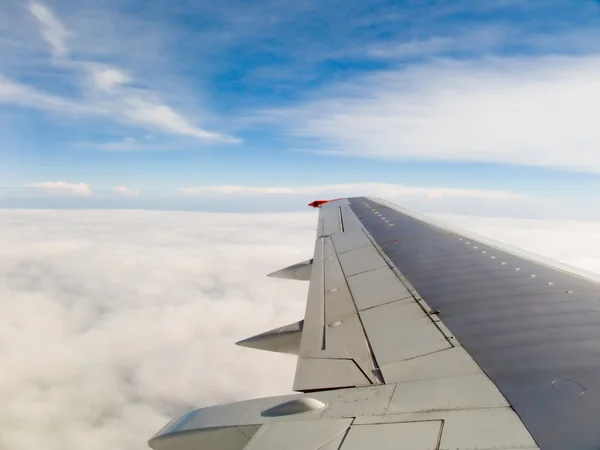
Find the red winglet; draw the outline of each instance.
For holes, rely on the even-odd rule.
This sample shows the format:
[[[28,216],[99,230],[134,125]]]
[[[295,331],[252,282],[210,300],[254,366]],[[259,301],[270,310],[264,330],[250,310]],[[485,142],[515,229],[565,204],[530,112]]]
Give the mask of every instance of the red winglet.
[[[336,199],[328,200],[316,200],[308,204],[308,206],[310,206],[314,208],[319,208],[324,204],[329,202],[331,201],[340,200],[343,198],[334,198]]]
[[[324,204],[329,202],[329,200],[316,200],[312,202],[307,205],[310,206],[314,208],[319,208]]]

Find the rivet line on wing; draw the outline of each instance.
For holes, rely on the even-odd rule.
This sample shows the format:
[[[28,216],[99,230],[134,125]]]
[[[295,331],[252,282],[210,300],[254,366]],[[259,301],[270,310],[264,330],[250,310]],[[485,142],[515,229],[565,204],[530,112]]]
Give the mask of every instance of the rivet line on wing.
[[[471,245],[471,241],[467,241],[462,237],[458,237],[457,235],[459,241],[464,241],[466,245]],[[547,284],[545,285],[552,286],[555,284],[553,281],[550,281],[545,283]],[[564,291],[568,294],[572,294],[576,291],[572,290],[571,290]],[[482,255],[486,255],[488,251],[484,250],[480,250]],[[532,278],[537,278],[537,274],[530,274],[529,277]],[[517,272],[521,271],[521,267],[517,267],[513,270]],[[501,261],[500,265],[507,265],[507,261]],[[497,257],[493,255],[489,258],[493,260],[498,258]],[[478,249],[478,246],[475,245],[471,247],[474,250]]]

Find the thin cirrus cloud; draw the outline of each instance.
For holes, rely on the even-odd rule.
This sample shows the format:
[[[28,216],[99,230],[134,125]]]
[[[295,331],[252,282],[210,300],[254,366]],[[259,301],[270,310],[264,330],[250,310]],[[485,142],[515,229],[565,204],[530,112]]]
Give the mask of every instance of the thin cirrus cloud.
[[[54,194],[64,196],[91,196],[93,192],[92,186],[88,183],[76,183],[61,181],[56,181],[54,182],[40,182],[27,185],[26,188],[32,188],[36,190],[38,194]],[[113,188],[113,192],[118,195],[124,197],[135,197],[139,196],[139,191],[125,186],[117,186]]]
[[[90,184],[81,182],[82,183],[75,183],[60,181],[54,182],[40,182],[29,185],[28,187],[39,189],[42,193],[46,193],[63,195],[86,196],[92,195],[92,188]]]
[[[81,96],[61,96],[46,92],[38,87],[25,84],[0,75],[0,102],[14,104],[33,109],[55,112],[68,115],[95,116],[108,120],[144,128],[152,132],[160,132],[172,135],[187,136],[203,140],[236,143],[239,139],[219,133],[206,130],[196,125],[193,117],[186,117],[161,100],[161,94],[146,88],[139,87],[141,81],[124,69],[113,65],[90,60],[79,60],[70,58],[68,40],[76,38],[56,16],[49,7],[41,3],[30,3],[28,9],[39,25],[40,34],[49,46],[52,57],[52,64],[63,69],[63,76],[70,77],[71,82],[81,86]]]
[[[374,48],[369,51],[369,54],[375,57],[384,58],[400,58],[420,56],[439,53],[446,51],[455,43],[455,39],[444,37],[432,37],[425,39],[416,39],[398,44],[392,45],[381,46]]]
[[[597,75],[600,69],[600,57],[593,55],[579,56],[512,57],[491,57],[468,61],[438,59],[397,70],[374,74],[336,86],[297,107],[266,112],[266,116],[283,124],[290,137],[321,141],[314,151],[324,153],[369,158],[506,163],[522,165],[556,167],[569,170],[600,172],[600,130],[596,119],[600,114],[600,83]]]
[[[526,40],[527,36],[519,36],[519,29],[513,29],[503,26],[489,24],[484,27],[469,27],[465,31],[442,35],[432,35],[427,37],[410,39],[405,41],[375,45],[368,51],[369,55],[377,58],[396,59],[420,58],[435,55],[446,54],[488,54],[517,36],[522,40]]]
[[[238,340],[303,318],[308,284],[265,278],[266,273],[311,257],[317,214],[225,214],[145,211],[66,211],[1,210],[0,215],[0,244],[4,252],[0,264],[0,357],[4,366],[0,374],[0,415],[3,419],[2,446],[11,449],[75,450],[84,447],[90,450],[144,450],[148,439],[169,420],[187,410],[225,402],[287,393],[291,390],[296,358],[234,346]],[[451,216],[443,220],[588,270],[600,272],[598,222],[498,219]]]
[[[103,108],[92,103],[87,103],[75,100],[69,98],[56,96],[42,91],[32,86],[25,85],[8,79],[0,74],[0,102],[8,103],[39,110],[50,111],[66,114],[76,115],[81,114],[103,114]]]
[[[391,198],[408,197],[413,196],[431,199],[442,199],[450,197],[496,200],[511,200],[525,198],[522,194],[514,192],[477,189],[444,188],[407,186],[382,183],[358,183],[354,184],[338,184],[311,186],[252,186],[224,185],[182,188],[181,191],[188,196],[217,195],[266,196],[273,195],[320,195],[341,196],[345,197],[370,195]]]
[[[73,144],[77,147],[107,151],[122,152],[151,151],[160,151],[173,150],[173,145],[166,139],[161,139],[157,142],[154,136],[148,135],[143,139],[127,137],[118,140],[99,142],[84,141],[82,142],[76,142]]]
[[[139,97],[124,98],[124,102],[127,107],[123,113],[136,123],[153,125],[164,130],[183,135],[191,136],[202,139],[213,140],[218,140],[226,142],[235,143],[240,142],[239,139],[204,130],[193,126],[186,120],[166,105],[159,104]]]
[[[41,34],[46,42],[50,45],[53,55],[59,57],[63,57],[67,55],[68,49],[66,41],[69,36],[69,32],[59,20],[54,15],[51,10],[42,3],[33,2],[28,5],[28,9],[33,16],[39,21]]]

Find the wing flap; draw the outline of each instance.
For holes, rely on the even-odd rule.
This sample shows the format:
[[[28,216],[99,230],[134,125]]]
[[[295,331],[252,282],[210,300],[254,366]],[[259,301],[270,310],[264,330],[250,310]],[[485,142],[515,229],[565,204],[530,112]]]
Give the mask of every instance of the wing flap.
[[[495,408],[509,406],[494,384],[482,373],[477,374],[439,378],[398,383],[388,411],[391,414],[454,410],[461,410],[475,408]]]
[[[372,245],[355,249],[339,254],[338,257],[343,270],[346,277],[348,277],[372,270],[387,266],[386,262],[378,251]]]
[[[371,246],[372,244],[362,229],[356,229],[349,231],[345,228],[343,232],[332,235],[332,240],[338,255],[348,251],[357,249],[362,247]]]
[[[415,358],[408,359],[395,363],[385,365],[381,369],[386,382],[403,382],[436,379],[434,378],[454,377],[481,373],[480,367],[476,364],[468,353],[461,347],[453,347],[442,351],[431,353]]]
[[[347,200],[340,200],[327,203],[321,207],[319,221],[321,228],[316,241],[312,272],[297,370],[294,385],[295,390],[302,391],[349,386],[360,386],[381,382],[375,374],[376,366],[364,328],[346,279],[346,274],[342,266],[338,246],[348,254],[360,249],[355,247],[369,248],[376,253],[371,256],[378,256],[377,264],[386,263],[377,253],[361,228],[346,232],[342,219],[341,206],[347,206]],[[347,261],[351,261],[362,256],[357,254],[348,256]],[[319,369],[328,376],[317,376]],[[337,368],[347,366],[347,373]],[[351,223],[350,215],[347,211],[346,220]]]
[[[313,358],[307,357],[303,357],[298,360],[293,390],[301,392],[306,392],[343,387],[370,385],[372,383],[351,359]]]
[[[398,301],[359,312],[368,335],[379,365],[382,371],[386,365],[444,350],[453,347],[450,343],[415,301]]]
[[[304,324],[300,347],[300,355],[304,355],[309,354],[324,348],[324,332],[325,322],[324,311],[325,307],[324,288],[324,242],[322,238],[317,238],[315,244],[313,262],[304,319]]]
[[[346,199],[327,203],[321,207],[319,221],[321,230],[316,241],[304,327],[294,387],[297,391],[306,391],[391,382],[397,377],[401,362],[453,348],[451,334],[440,327],[438,318],[430,315],[399,276],[394,272],[367,233],[359,220],[349,207]],[[347,366],[346,372],[337,369]],[[452,354],[442,359],[452,359]],[[381,215],[382,222],[388,219]]]
[[[347,280],[355,302],[359,311],[378,306],[395,301],[406,300],[414,301],[414,298],[405,286],[398,278],[396,274],[387,266],[377,269],[350,276]]]
[[[510,407],[501,407],[499,408],[479,408],[450,411],[435,411],[419,413],[393,414],[382,416],[369,416],[357,417],[353,424],[355,426],[367,424],[410,423],[443,420],[443,431],[438,445],[432,448],[459,450],[490,449],[515,450],[538,449],[538,447],[518,417]],[[377,433],[373,433],[374,441]]]
[[[322,206],[319,210],[320,219],[321,226],[317,232],[317,237],[328,236],[343,231],[339,205],[340,201],[333,201]]]
[[[322,448],[329,442],[345,434],[351,423],[351,419],[331,419],[311,422],[295,421],[272,422],[264,424],[254,436],[245,448],[245,450],[272,450],[284,448],[287,450],[317,450]]]
[[[375,447],[378,450],[430,450],[437,449],[442,432],[442,420],[430,421],[380,424],[358,425],[351,427],[341,449],[342,450],[362,450]]]

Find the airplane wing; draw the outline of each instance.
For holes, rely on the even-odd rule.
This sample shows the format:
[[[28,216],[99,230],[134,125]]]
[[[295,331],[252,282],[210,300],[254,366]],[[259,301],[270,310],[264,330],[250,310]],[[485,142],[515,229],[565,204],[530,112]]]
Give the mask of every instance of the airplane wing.
[[[318,226],[313,258],[271,274],[278,277],[310,281],[304,320],[245,339],[238,345],[298,355],[294,388],[299,394],[258,399],[198,409],[173,419],[148,442],[154,450],[221,449],[288,450],[455,450],[492,449],[591,450],[600,448],[600,297],[600,283],[567,267],[556,265],[470,233],[446,227],[378,199],[360,197],[319,203]]]

